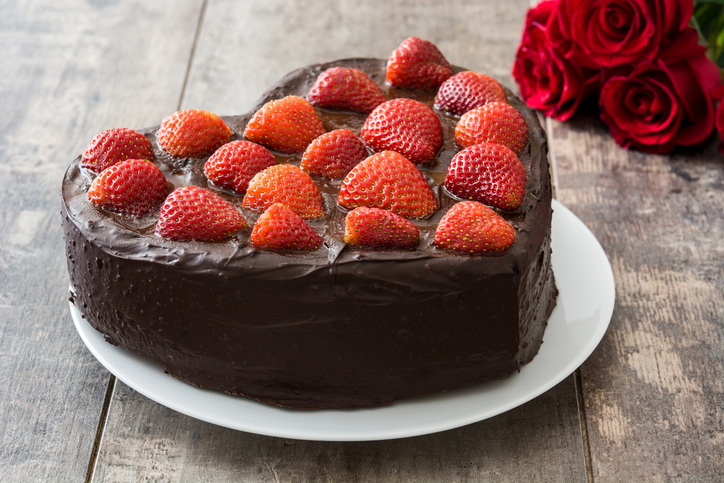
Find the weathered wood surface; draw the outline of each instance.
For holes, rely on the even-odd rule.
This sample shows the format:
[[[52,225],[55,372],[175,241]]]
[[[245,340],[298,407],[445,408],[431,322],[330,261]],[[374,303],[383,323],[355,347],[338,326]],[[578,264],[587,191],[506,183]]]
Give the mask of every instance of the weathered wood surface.
[[[152,124],[178,106],[200,10],[201,2],[157,2],[133,1],[107,5],[76,1],[57,2],[41,0],[0,3],[0,164],[0,394],[0,482],[83,481],[86,475],[110,376],[85,348],[68,317],[68,281],[59,216],[59,186],[68,163],[80,153],[96,132],[117,125],[139,126]]]
[[[207,424],[168,410],[117,382],[106,401],[109,375],[86,350],[72,326],[67,307],[65,262],[58,220],[58,190],[64,169],[97,131],[116,126],[147,127],[178,108],[202,107],[224,114],[244,113],[270,84],[298,66],[353,56],[385,57],[404,38],[414,35],[433,40],[453,63],[487,73],[514,87],[509,73],[529,0],[502,2],[493,0],[328,2],[199,0],[192,2],[55,2],[37,0],[0,3],[0,103],[3,113],[0,122],[0,302],[0,481],[83,481],[90,467],[92,481],[721,481],[724,470],[724,351],[721,337],[724,332],[724,165],[715,145],[660,157],[618,149],[600,122],[584,114],[567,123],[549,122],[551,143],[557,161],[558,197],[594,231],[611,259],[617,285],[617,305],[609,333],[580,371],[582,384],[577,391],[573,376],[536,400],[490,420],[439,434],[393,441],[361,443],[302,442],[247,434]]]
[[[724,474],[724,256],[724,164],[713,140],[705,150],[682,150],[669,156],[650,155],[618,148],[602,123],[591,115],[580,115],[567,124],[552,123],[551,137],[558,168],[558,198],[592,229],[609,256],[617,285],[616,309],[608,333],[592,356],[581,368],[594,481],[722,481]]]
[[[390,441],[337,443],[300,441],[260,436],[218,427],[178,414],[151,401],[118,382],[112,403],[93,481],[232,482],[408,482],[412,483],[474,481],[509,482],[586,482],[576,399],[572,397],[573,383],[570,377],[549,392],[521,407],[492,419],[462,428],[431,435]]]

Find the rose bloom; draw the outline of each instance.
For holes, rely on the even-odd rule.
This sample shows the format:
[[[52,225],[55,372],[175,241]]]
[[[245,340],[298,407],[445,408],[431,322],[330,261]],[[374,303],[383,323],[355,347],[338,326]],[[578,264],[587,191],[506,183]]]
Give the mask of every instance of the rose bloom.
[[[609,67],[621,65],[628,65],[652,59],[657,55],[660,47],[664,47],[686,27],[693,12],[693,0],[560,0],[548,25],[548,34],[557,51],[577,65],[591,67]]]
[[[547,115],[563,121],[567,120],[576,110],[583,99],[597,92],[599,85],[599,70],[581,69],[556,53],[552,45],[548,41],[546,33],[546,25],[554,8],[558,4],[558,0],[547,0],[528,11],[522,39],[518,49],[512,73],[520,88],[521,95],[528,105],[541,111]]]
[[[618,144],[626,148],[633,147],[650,153],[667,153],[677,145],[688,146],[702,144],[714,130],[715,114],[710,92],[722,83],[718,67],[706,57],[704,47],[697,44],[698,35],[693,29],[687,28],[660,52],[660,57],[628,67],[604,73],[605,80],[599,99],[602,120],[609,126],[612,135]]]

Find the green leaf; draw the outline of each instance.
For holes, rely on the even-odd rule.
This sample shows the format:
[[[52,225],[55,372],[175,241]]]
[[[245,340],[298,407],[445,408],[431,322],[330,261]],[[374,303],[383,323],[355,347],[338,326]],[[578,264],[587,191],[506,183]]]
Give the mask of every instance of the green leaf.
[[[707,47],[707,56],[719,66],[724,68],[724,56],[721,55],[724,48],[724,0],[694,0],[694,13],[690,21],[690,26],[699,32],[699,43]]]

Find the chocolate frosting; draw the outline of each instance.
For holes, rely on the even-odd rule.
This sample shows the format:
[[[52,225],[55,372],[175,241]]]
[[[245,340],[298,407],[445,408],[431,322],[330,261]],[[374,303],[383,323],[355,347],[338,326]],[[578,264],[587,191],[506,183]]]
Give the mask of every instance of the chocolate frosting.
[[[519,156],[527,172],[526,197],[519,208],[511,212],[498,211],[516,228],[516,241],[502,256],[470,256],[438,250],[432,242],[436,225],[447,209],[458,200],[441,186],[451,157],[457,152],[453,137],[457,117],[435,110],[443,125],[444,145],[433,163],[419,166],[440,201],[441,208],[427,220],[415,220],[422,238],[416,250],[377,250],[353,248],[343,244],[345,210],[335,203],[341,180],[315,179],[324,196],[326,217],[309,223],[325,239],[322,247],[310,253],[275,253],[250,246],[248,229],[222,242],[169,241],[153,234],[159,211],[139,218],[106,211],[88,202],[87,192],[94,175],[80,166],[80,157],[71,163],[62,185],[62,218],[71,286],[71,298],[88,321],[110,342],[163,364],[169,373],[196,386],[212,388],[281,406],[300,408],[354,407],[390,404],[398,399],[439,392],[507,376],[536,355],[557,296],[550,258],[551,195],[546,138],[535,113],[506,90],[510,103],[522,113],[529,127],[530,141]],[[385,61],[377,59],[348,59],[292,71],[267,92],[248,115],[223,117],[234,134],[232,139],[243,139],[243,130],[251,115],[267,101],[290,95],[305,96],[320,73],[334,65],[361,69],[379,84],[388,98],[413,97],[432,107],[435,93],[396,89],[385,84]],[[214,190],[238,208],[252,226],[259,214],[241,207],[243,197],[212,186],[203,174],[203,159],[173,157],[158,147],[155,128],[140,131],[152,141],[157,163],[172,186],[197,185]],[[366,115],[317,108],[327,130],[348,127],[358,134]],[[279,162],[298,164],[302,155],[274,154]]]

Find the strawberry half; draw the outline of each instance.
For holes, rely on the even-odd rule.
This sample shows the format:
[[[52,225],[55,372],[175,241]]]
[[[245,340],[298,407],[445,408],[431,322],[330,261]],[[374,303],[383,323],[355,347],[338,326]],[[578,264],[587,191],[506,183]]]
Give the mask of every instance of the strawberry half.
[[[437,201],[432,190],[418,169],[407,159],[395,151],[385,151],[376,154],[359,163],[343,180],[338,199],[340,205],[350,210],[363,206],[373,208],[381,208],[395,213],[406,218],[427,218],[437,210]]]
[[[489,76],[471,71],[465,71],[454,75],[445,81],[440,87],[435,99],[435,108],[456,115],[461,115],[470,110],[484,105],[491,102],[507,102],[507,96],[501,84],[496,80]]]
[[[96,172],[100,172],[116,163],[129,159],[137,159],[154,160],[154,154],[150,141],[143,135],[133,130],[125,128],[114,128],[102,132],[96,135],[87,146],[81,158],[81,166]]]
[[[441,249],[471,254],[490,253],[499,253],[508,249],[515,240],[515,229],[503,218],[492,209],[480,203],[473,201],[464,201],[454,205],[442,218],[435,232],[434,241],[435,246]]]
[[[315,106],[334,109],[347,110],[356,112],[367,113],[386,100],[385,96],[379,86],[365,73],[357,69],[341,67],[333,67],[320,74],[308,94],[307,99]]]
[[[249,140],[284,153],[301,153],[317,137],[326,132],[321,119],[310,103],[306,99],[296,96],[288,96],[281,99],[270,101],[263,105],[253,116],[245,128],[244,136]]]
[[[323,134],[310,143],[303,155],[301,162],[301,168],[311,175],[329,178],[337,178],[344,177],[353,167],[366,158],[368,154],[362,141],[350,129],[340,129]]]
[[[232,135],[231,131],[222,119],[214,113],[206,110],[191,109],[178,111],[164,118],[157,133],[158,142],[166,151],[173,155],[183,157],[204,157],[212,153],[223,144],[227,142]]]
[[[512,106],[504,102],[492,102],[463,114],[457,124],[455,130],[455,140],[458,145],[463,148],[486,142],[504,145],[516,153],[520,153],[526,145],[528,138],[528,128],[523,116]]]
[[[243,201],[243,207],[249,208],[261,211],[265,210],[274,203],[282,203],[306,220],[324,217],[323,202],[321,192],[310,176],[297,166],[286,164],[280,164],[268,168],[256,174],[249,183],[246,196]]]
[[[378,208],[358,207],[347,214],[345,222],[345,242],[350,245],[374,248],[414,248],[419,242],[419,230],[412,222],[390,211]]]
[[[223,145],[204,163],[204,172],[208,179],[221,188],[235,191],[240,194],[244,194],[252,177],[261,171],[276,164],[275,158],[271,152],[262,146],[248,141],[234,141]]]
[[[154,233],[167,239],[180,240],[214,241],[224,239],[247,227],[247,222],[236,208],[219,196],[205,189],[195,186],[186,186],[174,190],[166,199],[161,208],[159,220]]]
[[[432,42],[414,37],[407,39],[393,52],[388,60],[386,74],[387,82],[393,86],[401,88],[432,90],[437,88],[448,78],[453,75],[453,69],[438,48]]]
[[[312,251],[317,249],[323,242],[322,238],[297,214],[282,203],[274,203],[259,217],[252,231],[251,238],[252,244],[259,248],[283,251],[289,250],[300,251]]]
[[[416,164],[432,161],[438,150],[442,147],[443,139],[441,123],[435,113],[426,105],[416,100],[405,98],[397,98],[386,102],[377,107],[368,117],[361,129],[360,135],[367,145],[376,151],[392,150],[398,152],[411,161]]]
[[[451,193],[461,198],[477,201],[506,210],[516,209],[521,203],[525,194],[526,172],[520,160],[515,153],[505,146],[489,143],[484,143],[469,147],[457,153],[452,159],[448,169],[444,183],[445,188]]]
[[[88,192],[88,196],[91,202],[105,209],[133,215],[142,215],[150,212],[162,202],[169,190],[167,182],[163,174],[157,166],[151,162],[144,159],[133,159],[119,162],[105,169],[94,179]]]

